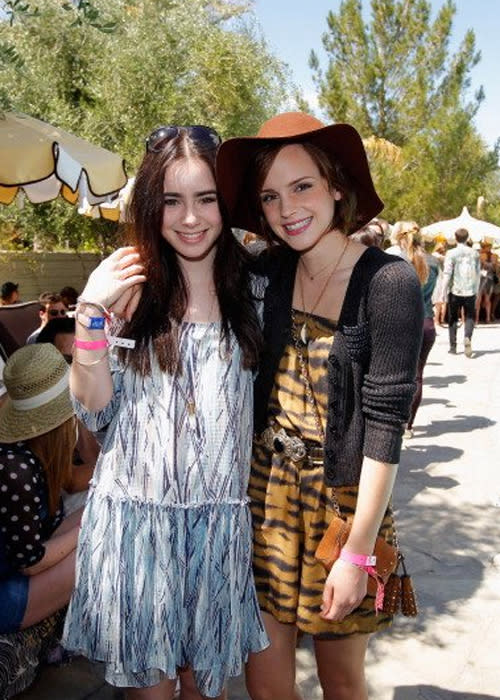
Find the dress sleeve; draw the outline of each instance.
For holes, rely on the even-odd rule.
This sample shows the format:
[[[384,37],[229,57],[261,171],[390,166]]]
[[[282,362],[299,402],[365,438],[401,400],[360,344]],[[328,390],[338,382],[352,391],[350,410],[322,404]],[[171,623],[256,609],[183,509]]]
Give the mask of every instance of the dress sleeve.
[[[42,499],[40,494],[43,478],[40,465],[30,452],[20,453],[5,446],[0,446],[0,503],[1,527],[7,559],[14,569],[19,570],[33,565],[42,559],[45,553],[44,541],[44,526],[42,520]]]
[[[107,426],[112,420],[116,414],[119,407],[124,373],[124,367],[116,361],[112,354],[110,357],[110,367],[112,378],[113,390],[111,398],[108,404],[102,409],[96,412],[87,410],[79,400],[72,394],[72,400],[76,415],[89,430],[93,432],[98,432]]]
[[[399,463],[403,427],[408,419],[412,399],[416,388],[415,377],[423,330],[423,305],[420,284],[412,267],[405,262],[385,265],[378,271],[371,282],[368,300],[368,318],[371,348],[369,366],[365,376],[362,390],[365,430],[363,454],[375,460],[390,463]]]

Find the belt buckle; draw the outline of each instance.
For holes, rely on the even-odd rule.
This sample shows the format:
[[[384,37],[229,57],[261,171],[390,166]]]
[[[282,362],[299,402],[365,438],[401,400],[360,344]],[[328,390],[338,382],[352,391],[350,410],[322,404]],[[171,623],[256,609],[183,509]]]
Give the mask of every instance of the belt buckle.
[[[291,437],[287,436],[289,443],[288,449],[290,450],[288,455],[292,461],[296,462],[300,461],[306,457],[307,453],[306,447],[301,439],[296,436]]]
[[[264,430],[261,436],[262,443],[269,449],[290,458],[292,461],[297,462],[305,458],[307,454],[306,448],[302,440],[296,436],[288,436],[283,427],[276,431],[270,426]]]

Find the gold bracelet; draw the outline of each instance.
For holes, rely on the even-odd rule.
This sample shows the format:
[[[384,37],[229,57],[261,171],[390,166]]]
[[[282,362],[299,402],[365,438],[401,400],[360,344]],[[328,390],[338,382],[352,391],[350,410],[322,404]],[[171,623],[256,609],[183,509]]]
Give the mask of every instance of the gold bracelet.
[[[106,352],[102,357],[97,360],[91,361],[93,362],[86,363],[79,360],[74,356],[73,357],[73,361],[77,364],[82,366],[87,367],[93,366],[98,364],[108,357],[108,353],[106,350]]]

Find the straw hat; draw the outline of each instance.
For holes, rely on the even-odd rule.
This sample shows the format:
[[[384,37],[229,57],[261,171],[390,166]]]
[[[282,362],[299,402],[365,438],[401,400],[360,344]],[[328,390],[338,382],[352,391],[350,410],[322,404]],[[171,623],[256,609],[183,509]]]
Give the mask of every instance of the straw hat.
[[[364,147],[359,133],[350,124],[335,124],[327,126],[313,116],[300,112],[290,112],[275,116],[263,124],[256,137],[233,138],[226,141],[219,148],[217,156],[217,188],[230,214],[231,226],[254,232],[258,231],[258,222],[249,205],[250,198],[244,188],[245,179],[249,167],[256,153],[263,147],[268,145],[291,142],[298,143],[306,142],[311,143],[323,150],[334,162],[339,162],[350,176],[357,194],[358,206],[358,218],[351,232],[362,227],[378,214],[383,208],[383,203],[376,193],[371,176]]]
[[[10,356],[4,368],[3,379],[7,392],[7,398],[0,408],[0,442],[10,443],[35,437],[43,434],[59,426],[72,416],[74,412],[69,393],[69,372],[68,365],[59,351],[51,344],[34,344],[20,348]]]

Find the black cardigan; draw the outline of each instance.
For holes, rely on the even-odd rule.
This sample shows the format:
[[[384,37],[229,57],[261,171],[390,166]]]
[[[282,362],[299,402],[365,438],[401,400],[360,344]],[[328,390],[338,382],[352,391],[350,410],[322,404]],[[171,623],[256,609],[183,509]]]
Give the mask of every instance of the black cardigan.
[[[325,480],[328,485],[338,486],[359,484],[363,456],[389,463],[399,463],[403,429],[408,418],[415,387],[416,366],[421,343],[423,323],[423,309],[420,285],[413,267],[403,260],[370,246],[362,255],[354,267],[343,304],[335,337],[328,359],[328,408],[325,441]],[[291,334],[291,307],[298,254],[293,250],[279,246],[260,255],[256,263],[255,272],[268,278],[264,299],[264,348],[255,385],[255,429],[258,434],[267,426],[269,400],[282,354]]]

